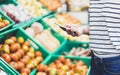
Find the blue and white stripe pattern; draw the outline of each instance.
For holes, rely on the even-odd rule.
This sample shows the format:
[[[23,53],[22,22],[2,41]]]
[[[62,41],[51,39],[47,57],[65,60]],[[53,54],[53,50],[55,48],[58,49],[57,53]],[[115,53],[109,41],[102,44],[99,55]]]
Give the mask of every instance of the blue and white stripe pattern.
[[[93,53],[99,57],[103,57],[103,58],[107,57],[111,57],[120,55],[120,0],[91,0],[90,3],[91,6],[89,10],[90,14],[89,13],[90,21],[89,19],[90,23],[90,48],[95,52]]]

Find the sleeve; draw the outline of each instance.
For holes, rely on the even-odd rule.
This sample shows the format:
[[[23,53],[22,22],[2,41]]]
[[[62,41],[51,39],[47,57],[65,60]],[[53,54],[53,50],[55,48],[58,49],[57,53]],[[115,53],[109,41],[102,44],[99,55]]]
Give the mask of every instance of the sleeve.
[[[116,1],[112,0],[106,0],[104,5],[103,14],[105,18],[105,23],[106,23],[109,36],[110,40],[117,50],[120,50],[120,0],[114,0]]]

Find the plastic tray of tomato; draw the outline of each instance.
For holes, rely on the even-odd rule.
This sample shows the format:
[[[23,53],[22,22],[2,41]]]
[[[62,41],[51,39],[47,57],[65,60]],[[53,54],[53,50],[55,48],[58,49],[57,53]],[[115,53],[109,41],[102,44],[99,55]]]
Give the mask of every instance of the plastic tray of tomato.
[[[0,32],[4,31],[9,28],[13,26],[14,24],[14,22],[6,15],[1,11],[0,10],[1,19],[4,20],[8,20],[9,22],[10,23],[6,26],[2,28],[0,28]]]
[[[90,59],[89,58],[82,58],[82,57],[68,57],[68,56],[63,57],[66,59],[66,61],[69,61],[69,59],[72,61],[72,64],[76,64],[76,62],[75,61],[81,61],[84,62],[84,65],[87,66],[88,69],[86,75],[90,75]],[[59,63],[59,61],[56,61],[57,59],[59,59],[60,61],[64,61],[63,58],[58,58],[61,57],[61,56],[58,55],[51,55],[51,56],[47,57],[47,59],[45,60],[45,62],[43,63],[43,65],[48,65],[52,67],[55,68],[55,65],[53,65],[54,63],[53,62],[57,63],[58,62]],[[32,71],[30,75],[36,75],[39,72],[36,70],[39,69],[42,72],[42,70],[41,70],[42,68],[38,68]],[[56,74],[55,72],[52,71],[50,74],[47,75],[50,75],[51,73],[54,73],[53,75]],[[63,69],[64,70],[68,68],[65,68],[65,64]],[[81,72],[78,70],[79,73]],[[77,70],[77,67],[76,70]],[[61,67],[59,66],[59,67]],[[68,64],[68,63],[67,63]],[[50,64],[50,65],[49,64]],[[52,65],[51,65],[52,64]],[[59,65],[59,64],[58,64]],[[57,66],[56,67],[57,67]],[[50,69],[49,69],[50,70]],[[58,72],[57,73],[58,73]]]
[[[21,37],[25,40],[23,41],[29,41],[30,42],[29,45],[29,51],[31,47],[34,49],[34,52],[41,52],[42,56],[42,61],[40,62],[41,64],[44,60],[49,54],[40,47],[34,43],[34,41],[25,34],[21,29],[15,28],[10,30],[9,30],[0,34],[0,43],[3,44],[5,43],[5,40],[7,45],[8,42],[9,44],[10,42],[11,41],[7,42],[6,39],[10,38],[11,36],[15,36],[17,39],[17,41],[19,37]],[[15,54],[16,57],[11,58],[11,60],[8,65],[7,63],[6,64],[6,68],[7,66],[11,68],[11,70],[17,74],[18,75],[20,74],[20,70],[19,72],[17,68],[17,70],[13,69],[17,67],[16,66],[19,67],[16,65],[15,67],[14,65],[14,68],[9,65],[11,62],[18,62],[20,61],[18,60],[23,61],[21,59],[29,53],[27,53],[23,55],[22,56],[21,58],[17,60],[17,58],[15,58],[19,55],[16,56]],[[12,55],[16,53],[18,53],[16,52],[20,50],[17,50],[17,51],[13,53],[13,51],[17,48],[15,47],[19,48],[16,44],[16,46],[13,47],[15,48],[12,47],[12,43],[10,46],[10,52],[6,51],[6,53],[2,53],[1,56],[2,58],[2,54],[6,54],[9,53],[7,54]],[[33,60],[36,56],[35,57],[36,54],[32,57],[32,55],[29,54],[29,58],[31,56],[32,58],[30,60],[35,61]],[[24,44],[21,44],[21,47],[24,51],[24,53],[26,49],[24,45],[24,50],[23,47]],[[35,67],[31,69],[31,71],[26,71],[27,73],[30,72],[35,68]],[[27,60],[23,62],[25,62],[29,60],[25,59]],[[9,60],[8,58],[8,61],[5,61],[8,62]],[[33,52],[33,50],[30,51]],[[3,57],[7,58],[4,56],[3,56]],[[27,62],[29,63],[31,61]],[[23,64],[27,65],[25,63]],[[13,73],[12,75],[14,75]],[[14,43],[13,44],[15,45]]]
[[[50,30],[52,29],[47,26],[41,23],[43,22],[41,20],[37,20],[33,22],[31,22],[26,26],[28,27],[21,27],[21,31],[22,29],[24,33],[25,32],[26,35],[28,35],[29,39],[30,38],[38,45],[43,48],[43,51],[44,49],[47,53],[51,54],[57,51],[62,48],[64,48],[62,47],[66,44],[67,40],[63,37],[57,33],[52,30]],[[35,23],[36,22],[40,23],[43,27],[44,30],[48,30],[52,35],[54,37],[60,42],[60,46],[55,50],[52,52],[51,52],[48,50],[42,45],[31,36],[29,36],[25,31],[26,28],[30,27],[33,23]]]

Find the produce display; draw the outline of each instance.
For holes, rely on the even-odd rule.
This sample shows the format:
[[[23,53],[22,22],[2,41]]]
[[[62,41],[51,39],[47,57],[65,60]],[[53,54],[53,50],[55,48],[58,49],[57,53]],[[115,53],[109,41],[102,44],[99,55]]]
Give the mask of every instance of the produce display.
[[[61,14],[56,14],[56,16],[54,17],[46,18],[48,17],[44,18],[43,22],[44,21],[48,26],[49,24],[50,28],[51,26],[53,30],[60,33],[60,34],[69,40],[74,41],[87,42],[89,42],[89,35],[87,34],[81,34],[81,35],[77,37],[73,37],[73,36],[67,34],[67,32],[62,30],[60,27],[55,24],[56,23],[57,23],[64,26],[64,25],[68,25],[68,24],[72,25],[73,24],[79,27],[80,28],[81,27],[81,29],[79,29],[79,32],[83,32],[83,31],[82,27],[80,26],[82,26],[80,22],[77,20],[73,18],[70,18],[67,13],[59,13]],[[63,17],[62,16],[62,15],[67,15]],[[65,20],[69,19],[68,20],[68,21]],[[64,17],[65,17],[65,18],[64,19]],[[88,30],[87,29],[87,31],[88,31]]]
[[[42,25],[38,22],[34,22],[31,26],[32,27],[30,27],[25,30],[27,34],[28,34],[34,38],[42,45],[48,50],[51,52],[52,52],[57,49],[60,45],[60,42],[49,32],[51,31],[45,30],[44,30]]]
[[[39,0],[45,7],[46,5],[46,8],[53,12],[54,11],[59,7],[61,6],[61,2],[58,0]]]
[[[18,5],[16,6],[12,4],[7,4],[9,5],[2,5],[1,9],[12,19],[15,23],[18,23],[26,21],[32,19],[33,17],[30,13],[30,12],[25,9],[22,5]]]
[[[89,57],[91,52],[91,50],[89,49],[85,49],[80,47],[76,48],[74,47],[69,51],[71,52],[62,52],[63,55],[70,56],[82,56]]]
[[[82,20],[79,20],[73,16],[70,12],[65,12],[68,11],[80,11],[89,7],[89,3],[88,5],[89,0],[1,0],[0,3],[0,55],[0,75],[89,75],[90,73],[90,59],[91,51],[89,48],[89,29],[84,29],[89,26],[82,24]],[[19,25],[21,26],[11,26],[15,24]],[[72,35],[69,34],[73,31]],[[73,29],[69,27],[73,26]],[[77,32],[74,31],[75,28]]]
[[[18,3],[22,5],[35,17],[37,17],[45,15],[48,13],[48,10],[42,7],[44,6],[37,0],[17,0]],[[45,0],[45,1],[46,1],[47,0]]]
[[[22,75],[28,75],[36,66],[37,68],[37,65],[43,61],[42,53],[38,51],[35,51],[33,47],[31,47],[29,41],[26,41],[22,38],[24,37],[18,37],[18,40],[16,37],[12,36],[11,37],[5,40],[3,44],[0,44],[0,56],[11,66],[16,70]]]
[[[5,27],[9,25],[10,23],[7,19],[3,19],[2,15],[0,15],[0,29]]]
[[[36,75],[86,75],[88,71],[88,67],[85,65],[83,61],[79,60],[80,61],[75,60],[73,61],[69,59],[67,59],[62,56],[59,57],[59,58],[47,66],[48,65],[39,64],[37,67],[37,71]]]

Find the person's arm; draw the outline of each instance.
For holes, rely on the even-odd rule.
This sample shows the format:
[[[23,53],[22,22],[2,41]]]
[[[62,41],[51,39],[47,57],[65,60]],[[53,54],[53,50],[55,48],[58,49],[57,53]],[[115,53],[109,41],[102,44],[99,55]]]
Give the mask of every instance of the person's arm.
[[[67,32],[69,35],[76,36],[80,36],[82,34],[89,34],[89,26],[79,26],[81,27],[74,25],[66,25]]]
[[[112,43],[116,48],[118,50],[120,50],[120,0],[115,1],[117,0],[113,1],[115,0],[106,0],[105,7],[103,11],[104,11],[105,20],[109,34],[109,37]]]

